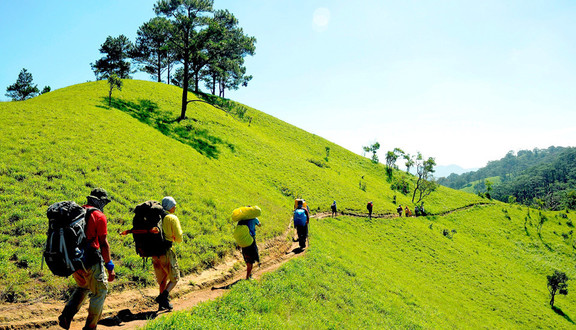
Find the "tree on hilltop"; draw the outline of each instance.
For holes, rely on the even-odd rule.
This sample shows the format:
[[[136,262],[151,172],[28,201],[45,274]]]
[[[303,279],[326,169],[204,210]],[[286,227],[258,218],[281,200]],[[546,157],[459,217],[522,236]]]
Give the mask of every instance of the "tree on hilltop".
[[[366,152],[372,152],[372,156],[371,159],[374,164],[377,164],[379,161],[379,159],[377,155],[377,152],[380,147],[380,143],[376,142],[375,143],[369,146],[363,146],[363,150]]]
[[[406,173],[409,173],[410,169],[411,168],[415,165],[415,161],[413,156],[407,153],[406,153],[403,155],[404,161],[405,159]]]
[[[206,38],[202,36],[202,32],[201,28],[208,25],[208,18],[206,14],[212,12],[213,0],[159,0],[154,6],[155,13],[166,17],[172,25],[172,29],[167,42],[168,47],[173,50],[177,60],[183,64],[182,93],[182,102],[180,120],[185,118],[187,103],[187,95],[191,69],[195,67],[196,69],[206,56],[204,49]],[[196,92],[198,87],[196,83]]]
[[[386,155],[386,172],[389,178],[391,178],[393,172],[391,171],[395,168],[397,168],[396,163],[399,157],[405,154],[403,150],[399,148],[396,148],[392,151],[388,151]]]
[[[9,97],[14,101],[20,101],[28,99],[37,96],[39,92],[38,86],[33,84],[33,79],[32,74],[27,71],[24,67],[19,74],[16,82],[13,84],[7,87],[5,95]]]
[[[94,72],[97,80],[101,80],[106,79],[113,74],[115,74],[121,79],[129,79],[131,71],[130,54],[132,52],[133,46],[129,39],[125,35],[121,35],[115,38],[108,35],[106,40],[101,46],[100,53],[105,54],[105,56],[91,64],[92,69]]]
[[[414,190],[412,198],[412,202],[417,204],[421,202],[425,197],[429,195],[434,191],[435,191],[438,185],[433,179],[434,167],[436,164],[434,158],[430,157],[426,160],[425,160],[419,151],[415,161],[416,165],[417,179],[416,186]],[[415,201],[417,193],[419,198]]]

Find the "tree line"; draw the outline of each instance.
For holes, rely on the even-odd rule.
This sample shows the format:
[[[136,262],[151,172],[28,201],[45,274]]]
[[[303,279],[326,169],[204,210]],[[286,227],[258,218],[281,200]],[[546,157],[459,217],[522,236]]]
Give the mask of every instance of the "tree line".
[[[129,79],[134,72],[139,71],[148,73],[157,81],[183,87],[180,120],[185,118],[188,101],[187,96],[188,91],[199,93],[202,82],[212,94],[224,97],[226,90],[237,89],[248,84],[253,76],[247,75],[244,58],[255,54],[256,38],[245,34],[236,17],[227,10],[215,10],[213,6],[214,0],[159,0],[153,7],[157,16],[144,23],[139,27],[135,41],[131,41],[124,35],[108,36],[98,51],[104,56],[90,64],[97,80],[109,79],[113,75],[120,79]],[[6,95],[15,100],[23,100],[40,94],[37,86],[32,83],[32,75],[23,69],[14,85],[8,86]],[[43,93],[51,89],[46,86]]]
[[[436,164],[435,159],[432,157],[425,159],[421,153],[417,151],[417,155],[412,155],[399,148],[394,149],[386,152],[386,160],[385,169],[388,181],[391,182],[391,188],[406,195],[412,192],[412,203],[422,206],[425,198],[437,189],[438,185],[433,175]],[[411,184],[402,175],[394,179],[394,170],[400,170],[396,164],[399,159],[403,159],[407,174],[409,174],[411,168],[415,167],[415,179],[413,191],[410,188]],[[372,153],[371,160],[373,164],[379,164],[379,158],[377,153],[381,145],[378,141],[374,143],[363,147],[364,153]],[[362,186],[362,182],[359,184]]]
[[[138,30],[136,40],[132,43],[124,34],[117,37],[108,36],[99,51],[105,56],[90,64],[97,80],[106,79],[114,73],[121,79],[128,79],[133,72],[131,65],[135,65],[136,69],[150,74],[160,83],[164,73],[167,78],[165,82],[183,87],[180,121],[185,118],[188,101],[187,91],[199,92],[201,81],[215,96],[217,88],[219,97],[224,97],[226,90],[247,86],[252,77],[246,74],[244,59],[247,55],[254,55],[256,39],[244,33],[235,16],[227,10],[213,10],[213,0],[160,0],[153,6],[157,16],[144,23]]]
[[[567,209],[576,209],[576,148],[570,147],[552,147],[545,149],[522,150],[515,153],[511,151],[503,158],[497,161],[489,162],[487,166],[475,172],[465,173],[461,175],[451,174],[448,178],[439,178],[438,183],[455,189],[460,189],[474,182],[475,193],[484,194],[488,193],[487,197],[506,202],[516,202],[521,204],[554,210]],[[499,182],[490,178],[499,178]]]

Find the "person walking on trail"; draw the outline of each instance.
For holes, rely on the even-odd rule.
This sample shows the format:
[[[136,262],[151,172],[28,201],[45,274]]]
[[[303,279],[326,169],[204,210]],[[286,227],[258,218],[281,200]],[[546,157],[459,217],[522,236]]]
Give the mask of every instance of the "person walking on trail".
[[[87,203],[82,208],[89,209],[95,208],[86,220],[85,232],[86,238],[86,244],[84,260],[85,269],[80,269],[73,273],[74,280],[78,286],[74,291],[66,304],[64,309],[58,319],[58,325],[65,329],[69,329],[72,319],[79,310],[82,304],[88,295],[88,293],[92,293],[88,309],[88,315],[86,320],[84,329],[96,329],[97,325],[102,313],[104,302],[106,298],[108,290],[108,282],[114,281],[116,275],[114,271],[114,265],[111,259],[110,245],[107,239],[107,219],[103,212],[105,206],[111,201],[105,189],[95,187],[87,198]]]
[[[250,236],[252,236],[253,240],[252,244],[246,247],[242,247],[242,254],[247,266],[247,270],[246,277],[247,280],[251,278],[252,269],[255,262],[260,262],[260,258],[258,248],[256,241],[256,226],[261,226],[261,224],[257,217],[252,219],[242,220],[238,221],[237,225],[246,225],[249,229]]]
[[[162,228],[165,240],[170,247],[167,249],[166,254],[159,256],[152,256],[152,262],[157,282],[159,285],[159,290],[160,294],[154,299],[159,305],[159,310],[171,310],[173,307],[170,302],[169,295],[180,279],[180,273],[177,258],[172,246],[172,242],[181,243],[183,240],[183,232],[178,217],[174,214],[177,203],[173,197],[167,196],[162,199],[162,208],[167,212],[162,221]]]
[[[400,217],[402,217],[402,213],[403,209],[402,205],[399,205],[397,209],[398,215]]]
[[[337,208],[336,201],[332,201],[334,202],[331,205],[332,217],[336,216],[337,214]]]
[[[308,209],[304,208],[303,201],[298,201],[297,208],[294,212],[293,216],[294,226],[297,232],[299,245],[300,249],[303,250],[306,248],[306,240],[308,235],[308,231],[309,219],[310,218]]]
[[[371,200],[367,205],[367,209],[369,214],[369,219],[371,219],[373,207],[373,204]]]
[[[412,212],[411,211],[408,207],[409,206],[406,206],[404,212],[405,210],[404,214],[405,212],[405,217],[409,217],[412,216]]]

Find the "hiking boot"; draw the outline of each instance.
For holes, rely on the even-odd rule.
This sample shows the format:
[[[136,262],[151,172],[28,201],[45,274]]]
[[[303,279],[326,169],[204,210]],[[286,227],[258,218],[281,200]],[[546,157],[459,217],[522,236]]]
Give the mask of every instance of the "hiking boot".
[[[160,295],[155,298],[155,301],[160,304],[164,301],[167,300],[168,300],[168,291],[164,290]]]
[[[167,310],[170,311],[173,309],[173,305],[166,299],[166,300],[160,303],[159,304],[159,311]]]
[[[58,317],[58,325],[63,328],[65,329],[69,329],[72,320],[68,318],[62,314]]]
[[[170,304],[169,299],[169,292],[165,290],[159,296],[155,298],[155,300],[159,305],[159,310],[172,310],[173,308],[172,304]]]

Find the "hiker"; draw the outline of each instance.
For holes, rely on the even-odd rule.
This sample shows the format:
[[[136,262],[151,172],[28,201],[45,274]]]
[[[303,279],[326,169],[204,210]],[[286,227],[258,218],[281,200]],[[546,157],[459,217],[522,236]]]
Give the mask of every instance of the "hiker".
[[[299,200],[297,205],[297,209],[294,212],[293,216],[294,226],[297,232],[299,245],[300,249],[303,250],[306,248],[306,240],[308,235],[309,213],[308,209],[304,208],[303,201]]]
[[[242,253],[245,263],[246,261],[247,268],[246,279],[250,279],[253,266],[254,262],[260,262],[260,258],[257,244],[256,243],[256,226],[261,226],[261,224],[257,217],[252,219],[238,221],[242,222],[248,226],[250,234],[253,238],[253,242],[250,246],[246,247],[242,247]]]
[[[405,217],[407,217],[412,216],[412,212],[411,211],[408,207],[407,205],[405,208]]]
[[[334,202],[331,204],[332,217],[335,217],[333,216],[337,215],[337,208],[336,201],[332,201]]]
[[[152,262],[156,278],[159,285],[159,290],[160,294],[154,299],[159,305],[159,310],[170,310],[173,308],[169,298],[169,293],[173,290],[180,278],[179,268],[177,258],[172,246],[173,242],[181,243],[183,240],[183,234],[178,217],[174,214],[177,203],[173,197],[167,196],[162,199],[162,207],[167,214],[163,217],[162,224],[162,228],[164,239],[169,247],[164,255],[156,256],[152,256]]]
[[[58,319],[58,325],[65,329],[69,329],[72,320],[86,298],[89,292],[93,293],[90,299],[87,318],[84,329],[96,329],[99,320],[101,316],[104,303],[108,290],[108,282],[114,281],[116,275],[114,271],[114,264],[111,259],[110,247],[107,237],[107,219],[103,212],[104,207],[111,201],[106,191],[101,188],[94,188],[87,198],[87,203],[82,207],[85,209],[95,208],[87,219],[85,230],[86,238],[86,247],[84,253],[84,265],[85,269],[80,269],[74,272],[73,276],[78,286],[74,291],[66,304],[64,309]],[[107,269],[107,277],[104,270]]]
[[[397,209],[397,210],[399,217],[402,217],[402,213],[403,209],[402,205],[399,205]]]
[[[369,215],[369,219],[371,219],[372,212],[373,208],[373,204],[371,200],[367,205],[367,207]]]

